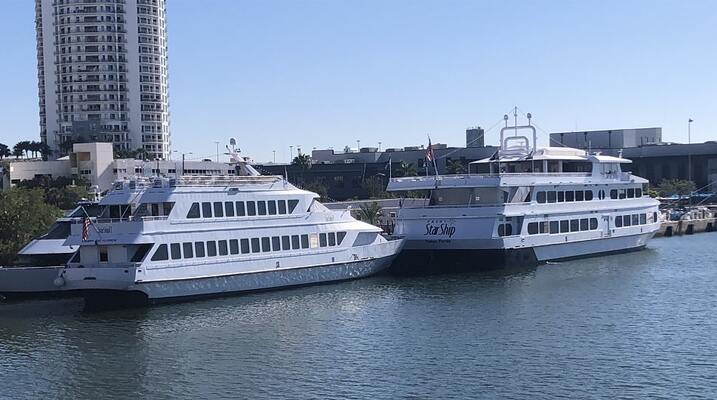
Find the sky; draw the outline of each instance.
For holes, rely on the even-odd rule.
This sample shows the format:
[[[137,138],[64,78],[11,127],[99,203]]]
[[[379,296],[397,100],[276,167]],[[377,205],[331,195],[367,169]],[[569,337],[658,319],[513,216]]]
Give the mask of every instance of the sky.
[[[428,134],[433,141],[456,146],[465,145],[465,129],[472,126],[495,127],[514,106],[531,113],[539,131],[539,146],[548,145],[547,132],[648,127],[663,127],[663,141],[687,142],[687,120],[692,117],[692,143],[717,139],[717,1],[587,1],[518,1],[290,0],[169,0],[167,8],[171,140],[173,151],[194,153],[188,159],[215,155],[217,140],[223,144],[236,137],[243,154],[259,161],[289,161],[290,145],[307,151],[332,147],[339,150],[347,146],[399,147],[426,144]],[[0,26],[4,55],[0,60],[0,77],[3,89],[0,99],[0,142],[12,144],[20,140],[39,140],[34,5],[32,0],[3,0],[4,21]],[[486,144],[498,144],[498,129],[486,131]]]

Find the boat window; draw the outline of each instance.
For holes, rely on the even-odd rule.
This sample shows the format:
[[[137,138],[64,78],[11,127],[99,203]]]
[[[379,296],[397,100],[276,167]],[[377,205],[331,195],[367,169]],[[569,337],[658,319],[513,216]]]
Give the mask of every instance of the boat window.
[[[285,214],[287,213],[286,202],[285,200],[279,200],[277,201],[278,209],[278,213],[281,214]]]
[[[240,240],[241,252],[242,254],[246,254],[250,252],[249,241],[249,239],[242,239]]]
[[[168,253],[167,246],[166,244],[162,244],[157,247],[151,259],[153,261],[159,261],[168,260]]]
[[[268,210],[268,214],[271,215],[275,215],[277,214],[277,210],[276,203],[274,200],[271,200],[267,201]]]
[[[255,216],[256,214],[256,206],[254,201],[248,201],[246,202],[247,214],[249,216]]]
[[[228,248],[227,241],[225,240],[220,240],[219,242],[218,240],[219,255],[224,256],[226,256],[228,253]]]
[[[548,233],[548,223],[546,222],[540,222],[539,225],[541,234]]]
[[[328,234],[328,242],[329,246],[335,246],[336,244],[336,234],[333,232],[329,233]]]
[[[286,235],[288,236],[283,236],[281,237],[282,241],[282,250],[291,250],[291,243],[290,236]]]
[[[236,203],[235,201],[236,209],[236,216],[245,216],[245,209],[244,202],[242,201],[237,201]]]
[[[597,218],[590,218],[590,230],[596,230],[598,227],[598,222]]]
[[[102,263],[107,263],[108,261],[108,248],[105,246],[100,246],[98,247],[99,255],[99,261]]]
[[[180,259],[181,257],[181,248],[179,243],[173,243],[171,244],[170,245],[170,249],[171,257],[173,260]]]
[[[642,197],[642,189],[640,188],[636,188],[635,191],[635,197],[640,198],[638,197]]]
[[[151,249],[152,245],[150,244],[143,244],[139,246],[130,260],[130,262],[136,262],[134,263],[142,262],[149,250]]]
[[[262,252],[267,252],[271,251],[270,238],[268,237],[262,237],[261,240],[262,248]]]
[[[598,193],[598,199],[601,200],[605,199],[605,194],[604,190],[599,190]]]
[[[564,202],[565,200],[565,193],[563,191],[559,191],[558,193],[557,191],[557,202]]]
[[[319,246],[319,235],[315,233],[313,233],[309,235],[309,238],[310,248],[318,248]]]
[[[618,197],[617,191],[616,189],[612,189],[611,191],[610,189],[610,198],[613,199],[617,199]]]
[[[299,249],[300,247],[300,240],[299,235],[292,235],[291,237],[292,245],[292,249]]]
[[[554,191],[549,191],[551,192],[547,192],[547,195],[548,203],[555,203],[556,201],[556,192]]]
[[[579,220],[577,219],[574,219],[570,220],[570,232],[576,232],[580,230],[579,227]]]
[[[280,251],[281,249],[281,238],[278,236],[274,236],[271,238],[272,242],[272,251]]]
[[[337,235],[337,243],[339,246],[342,242],[345,236],[346,236],[346,232],[338,232]]]
[[[213,257],[217,255],[217,252],[216,241],[209,241],[206,243],[207,251],[207,256],[209,257]]]
[[[327,247],[327,237],[326,233],[320,233],[319,236],[319,242],[320,247]]]
[[[162,216],[168,216],[170,215],[174,205],[174,202],[165,202],[163,203],[162,204]]]
[[[207,202],[203,202],[202,205],[202,217],[205,218],[211,218],[212,216],[212,207],[211,203]]]
[[[550,221],[549,225],[550,229],[550,234],[555,234],[559,233],[559,221]]]
[[[299,200],[288,200],[288,212],[289,214],[293,213],[294,209],[295,209],[299,202]]]
[[[620,189],[619,192],[619,199],[625,199],[626,197],[626,190],[624,189]]]
[[[257,204],[258,211],[258,215],[266,215],[267,213],[266,202],[264,201],[258,201]]]
[[[569,226],[569,221],[567,220],[564,220],[560,221],[560,233],[567,233],[570,231]]]
[[[639,217],[639,221],[641,225],[643,225],[647,223],[647,221],[646,214],[640,214]]]
[[[580,229],[581,231],[585,231],[589,230],[589,219],[585,218],[584,219],[580,219]]]
[[[223,217],[224,215],[223,210],[223,206],[222,202],[214,202],[214,216],[218,218]]]
[[[628,188],[627,191],[627,198],[634,198],[635,196],[635,189],[633,188]]]
[[[652,222],[654,223],[658,221],[658,219],[657,212],[653,212],[653,218]]]
[[[510,236],[512,235],[512,224],[508,223],[504,224],[499,225],[499,236]],[[502,235],[501,234],[502,231]]]
[[[230,254],[234,255],[239,253],[239,244],[237,239],[230,239],[229,242]]]
[[[583,201],[584,199],[584,192],[582,191],[576,191],[575,194],[575,201]]]
[[[301,236],[301,247],[302,249],[309,248],[309,236],[306,234],[302,235]]]
[[[225,207],[225,213],[226,217],[233,217],[235,216],[234,207],[234,203],[230,201],[224,203]]]
[[[632,226],[639,225],[639,215],[637,214],[633,214],[632,217]]]
[[[537,234],[538,232],[538,223],[536,222],[532,222],[528,224],[528,234]]]
[[[567,191],[565,194],[566,200],[567,202],[571,202],[575,201],[575,196],[573,191]]]
[[[204,242],[196,242],[194,243],[195,247],[195,254],[197,258],[201,258],[205,257],[205,251]]]
[[[537,193],[537,199],[538,203],[545,203],[546,201],[546,192],[542,191]]]
[[[149,206],[151,206],[151,216],[159,216],[160,214],[159,208],[159,204],[155,203],[153,203]]]
[[[629,215],[624,215],[623,218],[623,226],[627,227],[631,226],[631,216]]]
[[[197,202],[193,202],[191,206],[187,215],[187,218],[193,219],[198,218],[200,218],[200,212],[199,203]]]
[[[183,254],[184,258],[193,258],[193,243],[189,242],[186,242],[182,243],[183,250]]]
[[[588,201],[592,201],[593,199],[593,194],[592,190],[589,190],[585,191],[585,200]]]
[[[255,253],[260,252],[260,239],[258,238],[252,238],[251,241],[251,247],[252,253]]]
[[[615,216],[614,221],[615,227],[622,227],[622,216]]]

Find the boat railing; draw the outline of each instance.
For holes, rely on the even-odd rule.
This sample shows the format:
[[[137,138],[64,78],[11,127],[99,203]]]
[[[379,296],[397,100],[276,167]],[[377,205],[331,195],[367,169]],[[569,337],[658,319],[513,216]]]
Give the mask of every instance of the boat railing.
[[[91,217],[90,219],[92,223],[98,223],[105,224],[127,222],[141,222],[156,221],[167,220],[169,216],[128,216],[130,217],[113,218]],[[73,224],[84,223],[84,217],[79,217],[75,218],[72,218],[71,221]]]

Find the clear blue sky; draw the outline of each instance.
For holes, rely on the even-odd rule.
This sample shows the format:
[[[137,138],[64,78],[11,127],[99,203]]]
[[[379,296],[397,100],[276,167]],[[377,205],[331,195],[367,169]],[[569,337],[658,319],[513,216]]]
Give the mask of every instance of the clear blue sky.
[[[306,1],[170,0],[168,4],[170,105],[173,149],[204,155],[216,153],[213,141],[237,137],[243,152],[259,161],[270,160],[275,149],[278,162],[288,160],[289,145],[301,144],[303,149],[354,146],[359,138],[362,145],[393,147],[424,143],[429,132],[434,142],[463,145],[465,127],[476,125],[491,127],[514,105],[533,113],[535,123],[546,131],[560,131],[662,126],[665,141],[686,141],[687,118],[694,118],[692,141],[716,140],[717,132],[717,1],[395,1]],[[3,92],[0,98],[0,142],[12,144],[21,139],[39,139],[33,0],[3,0],[4,21],[0,26],[4,55],[0,62]],[[496,143],[497,131],[490,132],[486,141]],[[539,145],[548,145],[544,134]]]

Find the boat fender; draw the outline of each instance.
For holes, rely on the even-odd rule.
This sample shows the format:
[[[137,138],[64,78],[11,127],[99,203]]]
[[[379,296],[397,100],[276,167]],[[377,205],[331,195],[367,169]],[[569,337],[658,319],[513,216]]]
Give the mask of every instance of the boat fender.
[[[55,278],[53,282],[54,285],[59,288],[65,285],[65,280],[63,277],[59,276],[60,277]]]

